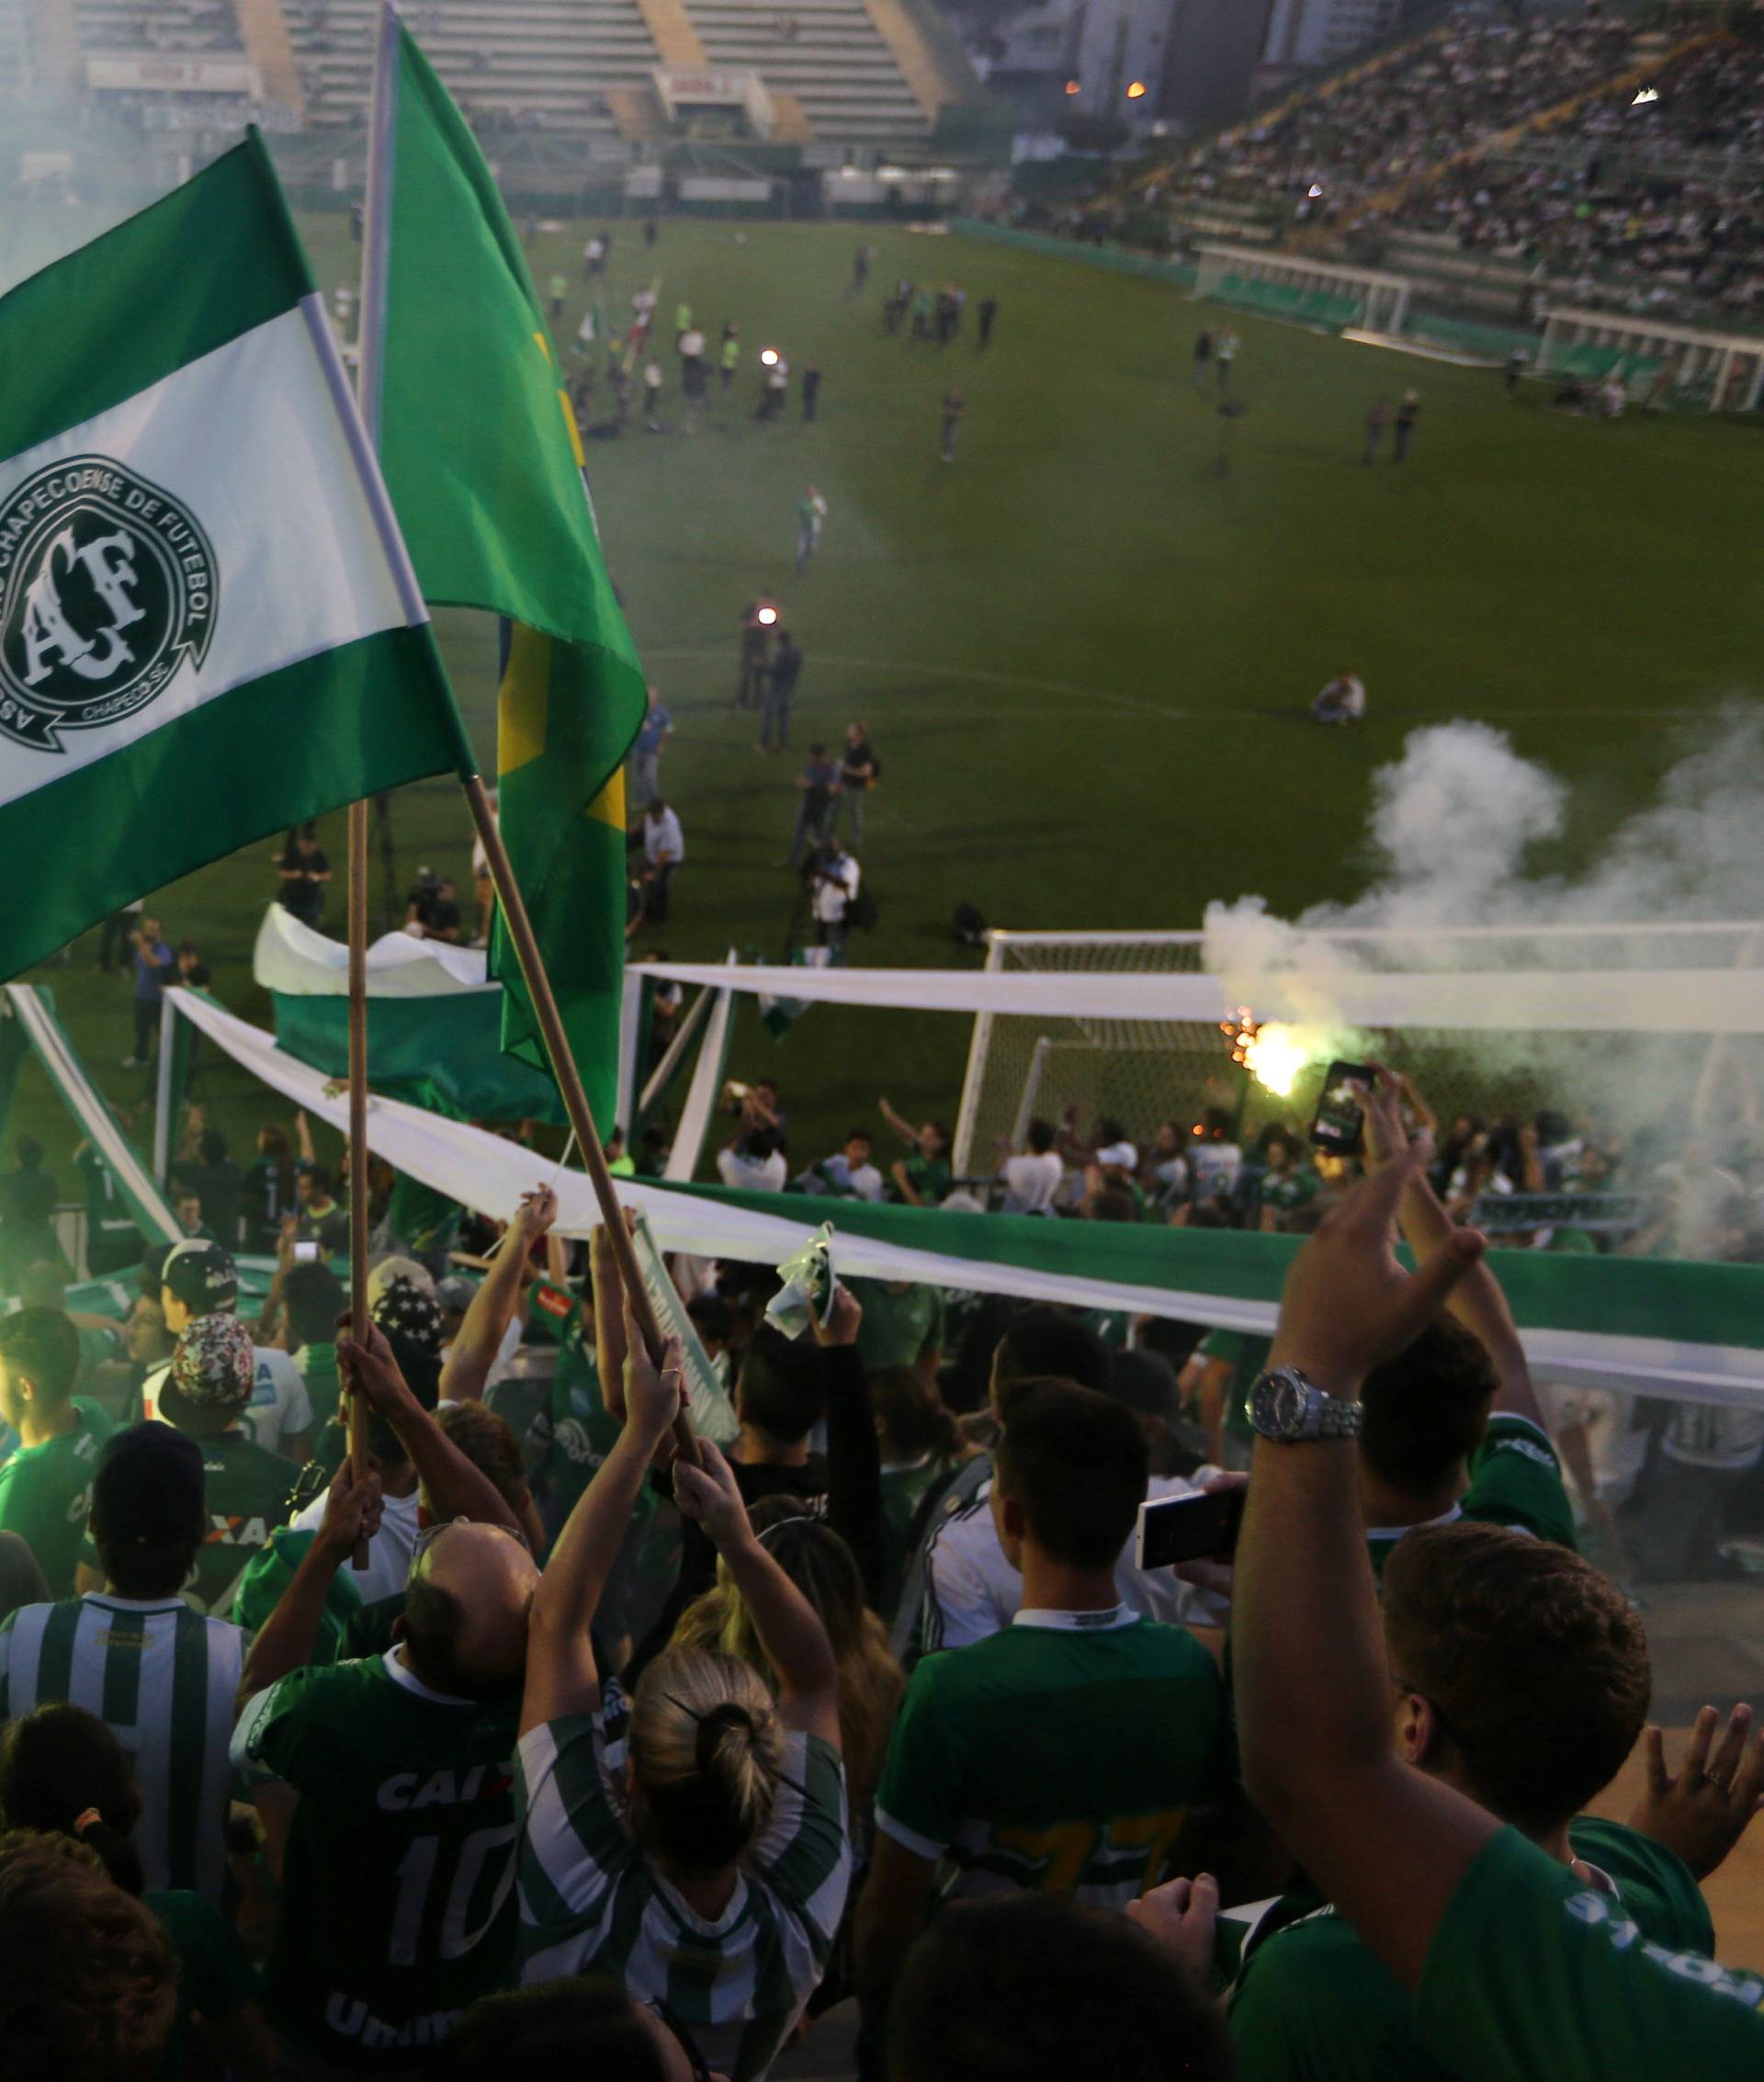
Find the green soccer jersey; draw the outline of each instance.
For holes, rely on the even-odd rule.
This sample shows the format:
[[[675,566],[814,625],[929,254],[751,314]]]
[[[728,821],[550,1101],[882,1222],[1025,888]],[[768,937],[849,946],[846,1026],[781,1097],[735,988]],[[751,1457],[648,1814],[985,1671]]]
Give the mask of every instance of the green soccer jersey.
[[[171,1941],[177,1963],[177,2008],[171,2044],[157,2074],[163,2077],[198,2076],[209,2072],[194,2029],[196,2020],[222,2023],[257,1998],[257,1978],[239,1935],[216,1907],[192,1891],[169,1890],[143,1894],[142,1900]]]
[[[286,1527],[272,1533],[268,1544],[247,1560],[231,1612],[234,1623],[252,1635],[260,1632],[288,1586],[315,1535],[311,1531]],[[339,1658],[347,1623],[363,1603],[351,1569],[338,1569],[330,1586],[310,1662],[312,1667],[327,1667]]]
[[[1645,1938],[1620,1901],[1586,1886],[1510,1827],[1493,1838],[1466,1871],[1433,1935],[1413,2008],[1415,2040],[1459,2082],[1564,2082],[1566,2077],[1597,2077],[1599,2082],[1656,2082],[1679,2076],[1736,2078],[1764,2075],[1764,1977],[1724,1969],[1702,1956],[1675,1952]]]
[[[275,2025],[308,2052],[349,2070],[420,2068],[464,2009],[507,1981],[514,1942],[513,1766],[519,1696],[491,1703],[449,1698],[424,1686],[393,1652],[386,1658],[298,1670],[248,1703],[232,1741],[233,1763],[256,1777],[281,1779],[301,1794],[288,1839],[279,1921],[264,1973],[264,2007]]]
[[[1498,1412],[1489,1418],[1484,1438],[1466,1464],[1467,1488],[1449,1517],[1503,1526],[1573,1549],[1577,1546],[1573,1514],[1555,1453],[1545,1433],[1529,1418]],[[1408,1528],[1374,1528],[1367,1536],[1374,1574],[1381,1578],[1387,1556]]]
[[[1369,1948],[1313,1887],[1299,1886],[1281,1898],[1251,1936],[1231,1999],[1230,2028],[1241,2082],[1450,2082],[1451,2070],[1421,2049],[1415,2039],[1413,2000]],[[1570,1829],[1574,1853],[1603,1873],[1616,1891],[1605,1897],[1634,1924],[1643,1940],[1668,1952],[1707,1955],[1713,1949],[1713,1926],[1692,1875],[1674,1853],[1620,1824],[1582,1817]]]
[[[98,1448],[107,1430],[91,1408],[76,1405],[73,1427],[40,1445],[18,1450],[0,1470],[0,1530],[15,1532],[29,1545],[55,1599],[72,1594],[88,1513]]]
[[[1287,1214],[1308,1204],[1319,1192],[1319,1182],[1315,1173],[1306,1169],[1298,1168],[1285,1174],[1270,1171],[1263,1176],[1260,1190],[1261,1205],[1272,1209],[1278,1214]]]
[[[901,1286],[880,1280],[855,1278],[845,1283],[864,1310],[857,1336],[857,1349],[866,1369],[915,1365],[926,1346],[941,1350],[944,1335],[944,1310],[941,1290],[917,1284]]]
[[[1224,1431],[1247,1439],[1254,1436],[1248,1414],[1248,1398],[1250,1388],[1267,1366],[1273,1341],[1250,1333],[1214,1329],[1199,1344],[1196,1354],[1206,1361],[1229,1361],[1235,1369],[1227,1391],[1224,1416]]]
[[[1223,1689],[1212,1659],[1186,1630],[1147,1622],[1121,1608],[1082,1614],[1019,1612],[1012,1625],[981,1642],[924,1658],[913,1674],[892,1736],[876,1800],[876,1827],[922,1858],[951,1860],[959,1871],[954,1892],[965,1895],[1013,1886],[1058,1893],[1101,1907],[1120,1907],[1155,1884],[1192,1805],[1216,1798],[1221,1783],[1225,1720]]]

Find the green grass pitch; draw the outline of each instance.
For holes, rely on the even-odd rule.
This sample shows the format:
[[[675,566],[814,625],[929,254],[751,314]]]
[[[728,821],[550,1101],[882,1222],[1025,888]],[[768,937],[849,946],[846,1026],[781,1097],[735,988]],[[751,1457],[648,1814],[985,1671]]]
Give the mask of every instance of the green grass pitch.
[[[862,857],[882,922],[852,950],[865,964],[961,961],[949,924],[958,900],[1012,927],[1188,927],[1209,899],[1260,890],[1283,911],[1361,888],[1368,775],[1423,722],[1486,718],[1576,783],[1573,826],[1553,866],[1585,857],[1669,764],[1679,722],[1757,685],[1764,451],[1755,424],[1634,415],[1616,425],[1556,416],[1538,383],[1510,402],[1499,379],[1242,318],[1235,389],[1248,409],[1227,428],[1191,379],[1191,343],[1204,312],[1171,289],[973,241],[873,229],[665,221],[650,253],[633,221],[617,225],[606,301],[618,323],[632,289],[657,275],[665,416],[679,422],[671,317],[684,297],[711,336],[732,316],[747,349],[739,380],[697,431],[589,444],[592,481],[605,546],[640,651],[677,723],[662,771],[687,843],[666,943],[676,957],[782,949],[794,883],[777,865],[790,834],[797,759],[758,753],[754,718],[732,708],[736,617],[758,588],[775,593],[806,651],[793,748],[866,720],[885,767]],[[817,1010],[775,1045],[747,1008],[730,1067],[780,1078],[803,1160],[874,1114],[878,1090],[910,1111],[954,1112],[968,1024],[952,1016]],[[268,843],[155,896],[168,935],[200,942],[225,1002],[267,1023],[248,971],[253,934],[274,881]],[[119,1103],[147,1097],[151,1073],[127,1072],[128,984],[95,974],[96,934],[44,969],[86,1060]],[[439,783],[404,793],[394,809],[401,879],[427,861],[467,881],[468,825],[455,791]],[[881,333],[881,298],[897,275],[968,288],[965,336],[946,350]],[[489,757],[494,643],[488,625],[449,613],[440,628],[460,699]],[[1414,384],[1423,403],[1410,463],[1360,467],[1361,420],[1371,401]],[[1357,732],[1317,732],[1302,718],[1309,695],[1343,666],[1367,681],[1371,718]],[[243,1158],[252,1126],[279,1107],[236,1071],[209,1068],[206,1093]],[[565,358],[583,300],[580,223],[533,240],[534,276],[568,275]],[[359,257],[340,215],[306,220],[318,280],[328,289],[353,277]],[[43,1134],[66,1183],[70,1134],[33,1071],[21,1086],[14,1126]],[[820,552],[803,580],[792,573],[794,502],[812,481],[831,504]],[[784,422],[755,425],[758,348],[770,343],[794,365]],[[939,400],[953,382],[967,396],[956,461],[938,460]],[[795,375],[810,360],[823,370],[819,424],[803,425]],[[991,350],[976,351],[974,308],[989,292],[1001,306]],[[878,248],[863,298],[850,294],[853,248],[866,237]],[[12,900],[28,900],[30,871],[13,866]],[[340,867],[342,817],[322,834]],[[341,876],[326,925],[341,933]]]

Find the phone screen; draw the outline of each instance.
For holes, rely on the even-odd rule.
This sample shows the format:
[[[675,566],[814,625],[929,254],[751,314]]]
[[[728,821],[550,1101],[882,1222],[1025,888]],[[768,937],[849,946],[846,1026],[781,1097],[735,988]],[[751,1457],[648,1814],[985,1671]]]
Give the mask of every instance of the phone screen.
[[[1228,1558],[1238,1539],[1247,1490],[1240,1486],[1227,1490],[1146,1500],[1140,1507],[1136,1532],[1135,1560],[1139,1568],[1166,1567],[1204,1558]]]
[[[319,1256],[319,1245],[316,1240],[301,1239],[295,1242],[294,1249],[294,1256],[297,1262],[314,1262]]]
[[[1365,1066],[1339,1060],[1331,1064],[1324,1082],[1309,1137],[1316,1148],[1338,1155],[1355,1155],[1362,1148],[1363,1122],[1354,1093],[1372,1089],[1373,1072]]]

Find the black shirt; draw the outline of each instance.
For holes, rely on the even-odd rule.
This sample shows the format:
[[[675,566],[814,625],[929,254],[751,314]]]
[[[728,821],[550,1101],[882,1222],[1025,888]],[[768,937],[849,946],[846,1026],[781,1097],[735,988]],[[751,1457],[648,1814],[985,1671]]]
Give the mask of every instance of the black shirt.
[[[841,757],[841,781],[847,789],[862,788],[867,786],[879,768],[867,738],[863,738],[854,745],[849,743]],[[865,768],[874,769],[873,773],[865,773]]]

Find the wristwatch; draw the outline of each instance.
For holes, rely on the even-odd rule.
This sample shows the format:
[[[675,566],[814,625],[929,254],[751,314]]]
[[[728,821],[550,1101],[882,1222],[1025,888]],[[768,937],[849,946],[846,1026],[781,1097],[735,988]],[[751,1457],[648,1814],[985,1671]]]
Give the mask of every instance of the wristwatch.
[[[1263,1373],[1253,1385],[1248,1400],[1251,1427],[1260,1435],[1283,1443],[1356,1435],[1362,1431],[1363,1404],[1333,1397],[1314,1384],[1297,1367],[1286,1366]]]

